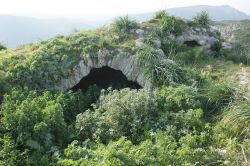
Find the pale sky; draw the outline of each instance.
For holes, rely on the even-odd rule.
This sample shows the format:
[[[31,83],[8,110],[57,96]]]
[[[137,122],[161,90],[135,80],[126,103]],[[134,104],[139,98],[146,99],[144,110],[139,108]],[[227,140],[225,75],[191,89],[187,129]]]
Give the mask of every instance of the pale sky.
[[[35,16],[44,17],[70,17],[68,18],[77,17],[89,16],[94,17],[103,17],[119,15],[139,13],[156,11],[156,10],[176,7],[196,5],[229,5],[246,13],[250,15],[250,0],[0,0],[0,14],[23,15],[37,17]]]

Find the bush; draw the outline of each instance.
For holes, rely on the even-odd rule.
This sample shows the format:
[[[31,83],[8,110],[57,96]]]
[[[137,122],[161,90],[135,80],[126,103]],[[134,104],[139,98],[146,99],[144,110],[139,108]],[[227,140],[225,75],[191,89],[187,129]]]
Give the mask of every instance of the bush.
[[[142,47],[137,50],[135,57],[136,63],[141,67],[146,67],[157,64],[157,62],[158,64],[160,60],[159,54],[153,47],[145,45],[145,46]]]
[[[167,85],[174,85],[184,83],[186,82],[185,73],[174,61],[166,59],[165,59],[163,60],[162,60],[152,68],[146,71],[146,74],[153,80],[153,84],[156,86]]]
[[[11,81],[14,85],[18,85],[22,87],[27,86],[34,89],[46,89],[53,90],[55,85],[63,78],[67,77],[70,74],[73,67],[77,62],[79,58],[78,54],[78,50],[69,43],[65,38],[61,37],[57,37],[46,42],[40,45],[40,47],[34,51],[29,56],[25,57],[23,61],[19,63],[14,64],[14,66],[9,66],[8,73]]]
[[[177,18],[173,16],[166,16],[161,19],[160,20],[160,27],[164,35],[174,34],[175,35],[180,35],[183,31],[184,28],[182,20]]]
[[[7,49],[1,42],[0,45],[0,51],[3,50]]]
[[[165,86],[161,87],[161,88],[157,94],[159,105],[161,108],[162,109],[166,111],[170,111],[177,112],[183,110],[199,108],[201,105],[200,106],[199,96],[198,92],[196,88],[189,87],[184,85],[182,85],[178,87],[169,87]]]
[[[250,131],[249,127],[250,123],[250,106],[249,101],[240,101],[234,105],[230,106],[226,112],[225,111],[224,116],[222,120],[223,125],[225,125],[225,127],[229,128],[230,131],[232,131],[230,135],[233,136],[235,136],[243,138],[249,138],[250,136]]]
[[[199,13],[194,17],[193,18],[194,23],[196,23],[198,25],[206,28],[209,27],[210,23],[211,25],[211,19],[210,21],[209,14],[205,11],[203,11]]]
[[[170,58],[174,57],[176,54],[176,53],[180,51],[180,46],[181,48],[180,44],[178,44],[175,40],[171,40],[167,39],[169,40],[163,40],[162,45],[162,49],[167,57]]]
[[[68,138],[68,131],[67,126],[64,120],[63,111],[62,106],[54,100],[54,96],[49,92],[45,92],[41,95],[34,91],[28,92],[21,92],[17,90],[12,90],[10,95],[5,96],[1,110],[0,114],[1,120],[1,124],[3,127],[12,137],[17,143],[19,145],[33,149],[39,149],[44,148],[48,150],[53,146],[62,146]]]
[[[227,50],[222,51],[221,55],[225,56],[226,59],[231,60],[237,63],[242,63],[248,65],[250,64],[250,52],[248,48],[247,47],[240,44],[236,44],[233,49]]]
[[[221,109],[225,106],[226,106],[233,100],[234,94],[234,89],[227,84],[225,83],[218,83],[216,84],[212,84],[205,89],[203,89],[201,93],[202,93],[203,98],[202,99],[202,103],[204,110],[208,111],[210,115],[211,113],[211,112],[220,110]]]
[[[167,12],[165,10],[161,10],[157,12],[156,11],[154,18],[157,19],[163,19],[163,18],[168,16]]]
[[[84,112],[89,109],[92,109],[92,104],[96,102],[99,98],[100,94],[100,89],[95,86],[92,86],[88,88],[86,92],[79,91],[75,92],[70,91],[68,92],[63,92],[56,95],[56,99],[61,105],[63,107],[64,113],[65,122],[70,125],[70,124],[74,124],[76,116],[80,113]]]
[[[172,61],[167,59],[163,59],[159,53],[153,48],[149,46],[145,46],[140,48],[137,52],[135,56],[136,63],[144,69],[144,73],[147,78],[156,86],[159,86],[163,84],[173,84],[178,83],[185,82],[184,73],[180,67]]]
[[[124,16],[126,17],[120,17],[115,20],[114,25],[115,30],[119,31],[117,32],[127,33],[127,34],[131,32],[131,30],[136,28],[138,25],[136,21],[134,20],[130,20],[128,16]]]
[[[183,65],[195,65],[199,64],[203,62],[207,62],[208,61],[210,57],[207,55],[202,47],[190,48],[185,48],[187,47],[181,49],[184,49],[180,51],[173,57],[174,60]]]
[[[154,126],[154,120],[159,114],[156,100],[153,94],[144,90],[136,90],[124,89],[119,91],[115,90],[111,92],[107,95],[100,98],[100,103],[94,107],[96,107],[95,112],[88,111],[78,115],[76,119],[76,128],[79,134],[79,138],[83,140],[89,138],[99,139],[103,142],[107,143],[111,140],[115,140],[122,136],[126,136],[135,142],[139,140],[143,136],[144,132],[148,130]]]

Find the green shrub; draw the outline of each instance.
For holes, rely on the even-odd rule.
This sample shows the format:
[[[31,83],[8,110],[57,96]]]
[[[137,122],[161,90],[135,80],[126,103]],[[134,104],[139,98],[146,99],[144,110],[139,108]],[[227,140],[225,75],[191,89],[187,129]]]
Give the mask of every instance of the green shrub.
[[[155,40],[159,40],[160,36],[159,31],[157,30],[160,30],[156,28],[146,33],[143,38],[143,43],[145,43],[145,44],[150,46],[152,47],[156,47],[156,46],[154,42]]]
[[[27,157],[26,155],[21,153],[17,148],[17,146],[14,140],[12,140],[9,136],[5,135],[0,135],[0,165],[7,165],[11,166],[20,165],[25,165],[25,162],[23,160]]]
[[[233,99],[234,95],[234,91],[233,87],[229,87],[231,86],[225,83],[218,83],[216,84],[212,84],[205,89],[203,89],[201,93],[202,93],[203,97],[202,101],[204,110],[207,110],[211,115],[211,112],[220,110],[221,109],[225,106],[227,106]]]
[[[150,69],[146,71],[146,75],[153,80],[153,84],[156,86],[167,85],[174,85],[184,83],[186,82],[186,78],[185,73],[174,61],[166,59],[165,59],[163,60],[162,60],[152,68],[152,67],[147,69]]]
[[[174,40],[163,40],[162,45],[162,49],[167,57],[171,58],[174,57],[177,52],[179,52],[181,46]]]
[[[37,88],[43,89],[44,88],[52,90],[57,83],[63,78],[67,77],[71,72],[71,70],[76,63],[79,58],[78,52],[77,48],[73,47],[68,41],[61,37],[59,37],[49,40],[43,44],[30,55],[25,58],[21,63],[18,63],[13,66],[10,66],[9,71],[9,75],[10,79],[14,85],[19,85],[22,87],[28,86],[28,87],[36,89]]]
[[[247,101],[241,101],[229,107],[229,108],[224,114],[222,121],[223,125],[225,125],[225,127],[229,128],[230,132],[231,131],[230,135],[239,137],[248,138],[250,137],[250,131],[249,127],[250,123],[250,103],[247,99]]]
[[[99,98],[100,94],[100,89],[95,86],[92,86],[88,88],[86,92],[79,91],[75,92],[70,91],[68,92],[64,92],[57,94],[56,99],[61,105],[64,111],[64,115],[65,123],[66,121],[69,125],[74,123],[75,121],[76,116],[80,113],[84,112],[89,109],[93,109],[91,105],[96,102]]]
[[[53,96],[50,92],[45,92],[40,96],[37,92],[33,91],[29,92],[21,92],[17,90],[12,90],[10,95],[5,96],[1,110],[0,114],[1,120],[1,125],[3,125],[5,130],[11,134],[12,138],[20,145],[36,149],[44,148],[48,150],[53,146],[60,146],[64,144],[67,139],[68,132],[66,123],[64,121],[63,110],[60,104],[55,101]]]
[[[135,58],[137,64],[141,67],[145,67],[157,64],[160,60],[158,59],[160,59],[159,54],[153,47],[149,46],[144,46],[140,48],[139,48],[136,53]]]
[[[250,53],[249,49],[245,46],[244,46],[241,44],[236,44],[233,49],[227,50],[222,51],[221,55],[225,56],[226,59],[231,60],[237,63],[242,63],[248,65],[250,64]]]
[[[135,56],[136,63],[144,69],[144,73],[147,78],[151,80],[151,81],[155,86],[159,86],[163,84],[173,84],[178,83],[185,82],[184,73],[180,67],[172,61],[167,59],[163,59],[159,53],[153,48],[149,46],[145,46],[140,48],[137,52]]]
[[[217,55],[219,53],[222,47],[222,43],[221,40],[216,41],[215,43],[211,48],[211,50],[217,52]]]
[[[58,162],[58,164],[67,166],[68,165],[96,165],[100,164],[105,165],[181,165],[185,163],[187,165],[193,165],[196,163],[204,164],[211,163],[216,163],[222,160],[223,156],[218,153],[215,149],[206,147],[212,144],[211,143],[210,137],[208,132],[204,131],[199,134],[192,133],[182,137],[180,140],[176,140],[169,131],[158,131],[156,132],[150,132],[150,136],[145,140],[137,144],[133,144],[130,140],[125,137],[122,137],[116,141],[111,141],[106,145],[100,144],[94,144],[88,141],[81,143],[77,141],[72,142],[64,151],[64,155]]]
[[[184,85],[182,85],[178,87],[169,87],[165,86],[161,87],[161,88],[157,94],[159,105],[161,108],[162,109],[166,111],[173,111],[175,112],[183,110],[199,108],[201,105],[200,106],[199,96],[198,92],[196,88],[189,87]]]
[[[211,21],[209,17],[209,14],[205,11],[203,11],[199,13],[194,17],[193,18],[193,22],[200,26],[204,27],[208,27],[211,23]]]
[[[96,108],[94,112],[88,111],[78,115],[76,119],[76,128],[79,134],[79,139],[85,139],[90,138],[99,139],[103,142],[107,142],[110,140],[115,140],[122,136],[126,136],[135,142],[139,140],[143,135],[146,130],[148,130],[154,126],[154,120],[159,114],[156,100],[153,94],[144,90],[136,90],[124,89],[119,91],[115,90],[111,92],[107,95],[100,98],[99,104],[95,106]]]
[[[157,19],[163,19],[163,18],[168,16],[167,12],[165,10],[161,10],[157,12],[156,11],[154,18]]]
[[[128,16],[124,16],[126,17],[120,17],[115,20],[114,25],[115,30],[119,31],[117,32],[127,33],[127,34],[131,32],[131,30],[136,28],[137,26],[138,28],[138,25],[136,21],[134,20],[130,20]]]
[[[0,45],[0,51],[3,50],[7,49],[1,42]]]
[[[207,62],[210,58],[205,52],[203,48],[202,47],[190,48],[184,47],[186,48],[182,48],[183,50],[176,53],[176,55],[172,58],[176,61],[181,64],[186,65],[195,65],[199,64],[203,62]]]
[[[174,34],[175,35],[180,35],[183,31],[184,28],[182,20],[177,18],[173,16],[166,16],[161,19],[160,20],[160,27],[164,35]]]

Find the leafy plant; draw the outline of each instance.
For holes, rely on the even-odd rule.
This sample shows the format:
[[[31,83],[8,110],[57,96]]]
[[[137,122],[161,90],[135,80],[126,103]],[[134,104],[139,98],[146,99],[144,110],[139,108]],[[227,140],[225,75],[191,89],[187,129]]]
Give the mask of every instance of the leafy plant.
[[[134,20],[129,19],[129,17],[127,16],[123,17],[120,17],[116,19],[114,23],[114,27],[117,31],[125,33],[130,33],[132,29],[135,29],[138,25],[136,21]]]
[[[222,109],[224,105],[225,106],[227,105],[233,100],[234,94],[234,89],[228,85],[224,83],[219,83],[221,84],[213,84],[204,89],[202,93],[203,93],[203,106],[205,110],[214,111],[216,111]]]
[[[209,15],[206,11],[202,11],[199,13],[194,17],[193,18],[193,22],[200,26],[204,27],[208,27],[211,23],[211,21],[209,17]]]
[[[138,65],[144,68],[144,72],[147,78],[150,79],[155,86],[159,86],[163,84],[170,84],[179,83],[185,81],[184,74],[184,73],[180,67],[172,61],[167,59],[162,59],[165,57],[163,57],[153,48],[149,46],[145,46],[140,48],[137,52],[135,56],[135,59]]]
[[[160,19],[160,27],[163,33],[163,34],[168,35],[170,34],[179,35],[182,33],[184,28],[182,20],[177,18],[173,16],[166,16]]]
[[[152,127],[154,123],[154,119],[158,116],[157,108],[157,104],[154,95],[144,90],[136,90],[124,89],[119,91],[115,90],[111,92],[107,95],[100,98],[100,103],[94,107],[96,107],[95,112],[88,111],[78,115],[76,119],[76,128],[78,132],[81,139],[85,139],[90,138],[99,139],[103,142],[108,142],[109,140],[113,140],[117,139],[122,136],[130,137],[134,142],[138,141],[143,134],[147,129]]]
[[[249,49],[245,46],[242,45],[242,44],[236,43],[238,44],[235,44],[234,48],[229,50],[223,50],[221,54],[226,58],[226,59],[231,60],[237,63],[242,63],[247,65],[250,64],[250,53]]]
[[[157,11],[155,14],[154,18],[157,19],[163,19],[163,18],[168,16],[167,12],[164,10],[159,10],[161,11]]]
[[[0,51],[3,50],[7,49],[1,42],[0,45]]]
[[[173,54],[173,59],[179,63],[181,64],[188,65],[192,64],[193,65],[201,64],[203,62],[207,62],[210,58],[205,52],[203,48],[201,47],[192,48],[182,47],[179,52],[177,52],[174,56]]]
[[[239,135],[244,138],[249,138],[250,134],[250,128],[249,130],[250,120],[250,106],[249,101],[241,101],[236,104],[229,107],[229,109],[225,112],[223,117],[222,122],[225,126],[229,128],[230,131],[232,131],[231,135],[236,134],[234,135]]]

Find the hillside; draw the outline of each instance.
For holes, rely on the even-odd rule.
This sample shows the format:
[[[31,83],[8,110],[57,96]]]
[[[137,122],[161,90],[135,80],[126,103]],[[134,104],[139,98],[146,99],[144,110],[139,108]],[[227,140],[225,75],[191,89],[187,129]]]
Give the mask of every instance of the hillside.
[[[227,5],[219,6],[214,6],[198,5],[200,6],[196,6],[184,7],[174,8],[166,9],[166,12],[170,14],[171,15],[178,16],[186,19],[190,19],[195,16],[198,12],[203,11],[207,11],[209,14],[212,20],[216,21],[231,20],[241,20],[250,19],[250,16],[242,12]],[[142,14],[136,15],[132,15],[130,16],[139,20],[147,20],[151,18],[155,14],[153,13],[144,13]]]
[[[7,49],[0,46],[0,165],[35,165],[48,166],[119,165],[248,165],[250,160],[250,135],[249,128],[250,124],[249,71],[249,55],[239,49],[248,47],[241,41],[248,41],[243,34],[249,24],[243,21],[244,27],[233,31],[237,40],[230,40],[226,37],[221,35],[229,24],[225,23],[217,26],[220,32],[208,20],[206,13],[198,14],[194,21],[189,21],[169,15],[161,11],[148,21],[139,23],[126,17],[120,17],[114,23],[98,29],[73,32],[65,36],[61,35],[35,43],[24,45],[14,49]],[[225,44],[232,47],[225,47]]]

